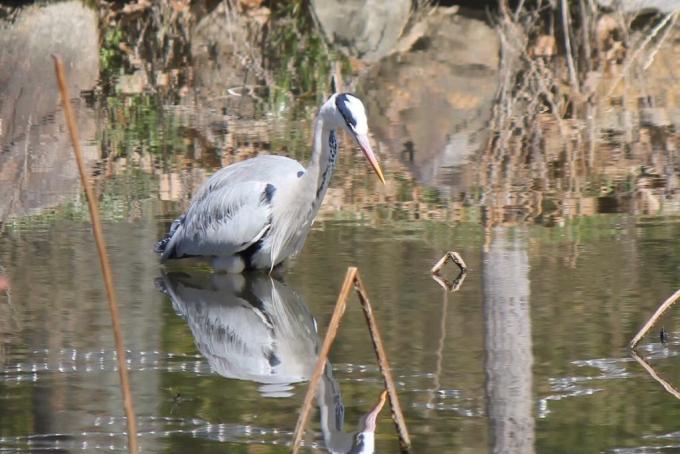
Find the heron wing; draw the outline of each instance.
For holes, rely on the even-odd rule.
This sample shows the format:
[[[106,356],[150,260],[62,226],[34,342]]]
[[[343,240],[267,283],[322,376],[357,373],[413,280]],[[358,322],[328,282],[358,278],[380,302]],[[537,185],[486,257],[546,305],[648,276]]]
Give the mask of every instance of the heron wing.
[[[224,186],[245,182],[253,182],[257,181],[270,183],[277,187],[291,179],[299,178],[299,172],[305,173],[304,167],[298,162],[294,160],[283,156],[273,155],[262,155],[233,164],[223,168],[213,174],[200,189],[195,198],[195,200],[202,198],[205,194],[216,190]]]
[[[286,157],[274,155],[263,155],[230,165],[220,170],[210,177],[201,187],[194,198],[188,211],[174,223],[169,234],[157,246],[157,251],[162,253],[161,260],[191,255],[206,256],[216,255],[223,256],[233,255],[246,249],[264,236],[270,228],[272,211],[271,198],[278,187],[286,188],[291,179],[299,178],[306,170],[296,161]]]
[[[231,181],[225,185],[221,179],[212,181],[216,174],[201,189],[194,200],[181,223],[177,228],[163,253],[162,260],[187,256],[227,256],[237,254],[256,242],[267,232],[271,224],[271,201],[277,188],[273,184],[261,181]]]

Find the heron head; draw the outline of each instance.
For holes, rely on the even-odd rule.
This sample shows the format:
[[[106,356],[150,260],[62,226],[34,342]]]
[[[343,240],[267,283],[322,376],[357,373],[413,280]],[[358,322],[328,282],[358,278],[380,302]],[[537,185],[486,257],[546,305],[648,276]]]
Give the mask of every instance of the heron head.
[[[339,124],[344,126],[347,131],[354,139],[363,152],[378,177],[383,184],[385,183],[384,177],[382,171],[369,143],[367,118],[365,108],[362,102],[355,95],[348,93],[340,93],[333,96],[329,101],[333,101]]]

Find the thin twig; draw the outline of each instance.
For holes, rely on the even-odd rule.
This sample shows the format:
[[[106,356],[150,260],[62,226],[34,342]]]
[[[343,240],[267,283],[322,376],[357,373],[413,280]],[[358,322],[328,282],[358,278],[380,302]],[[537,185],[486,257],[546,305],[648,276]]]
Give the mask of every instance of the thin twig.
[[[642,71],[646,71],[653,62],[657,54],[664,43],[667,39],[673,29],[673,28],[678,16],[678,10],[673,15],[670,23],[659,40],[654,48],[649,54],[645,63],[643,66]]]
[[[112,276],[102,231],[96,199],[87,175],[81,151],[76,122],[70,101],[64,68],[61,58],[53,56],[56,74],[61,95],[64,112],[68,126],[75,156],[81,179],[86,194],[94,235],[99,257],[104,282],[106,290],[113,327],[119,373],[127,422],[128,438],[128,447],[130,454],[138,453],[137,440],[137,429],[133,403],[127,372],[127,366],[116,296],[114,289]]]
[[[644,335],[650,330],[651,330],[658,320],[680,297],[680,289],[662,303],[653,315],[645,324],[636,335],[633,339],[630,344],[630,349],[635,349],[638,344]]]
[[[462,273],[467,272],[467,266],[461,256],[455,251],[448,251],[433,267],[431,270],[431,274],[435,275],[439,275],[441,270],[449,261],[453,261],[459,268]]]
[[[585,0],[579,0],[579,8],[581,15],[581,26],[583,46],[583,60],[585,64],[586,71],[590,71],[592,68],[592,64],[591,36],[590,34],[592,29],[591,24],[592,20],[592,16],[589,16],[585,2]]]
[[[576,94],[580,93],[578,78],[572,51],[570,35],[571,31],[569,12],[569,7],[566,0],[561,0],[561,8],[563,27],[565,46],[565,50],[569,72],[570,78],[570,82],[573,93]]]
[[[666,15],[654,28],[646,37],[630,58],[628,59],[616,80],[610,85],[610,88],[603,99],[609,98],[619,84],[627,74],[633,62],[635,62],[640,53],[656,36],[665,25],[678,14],[677,10]]]

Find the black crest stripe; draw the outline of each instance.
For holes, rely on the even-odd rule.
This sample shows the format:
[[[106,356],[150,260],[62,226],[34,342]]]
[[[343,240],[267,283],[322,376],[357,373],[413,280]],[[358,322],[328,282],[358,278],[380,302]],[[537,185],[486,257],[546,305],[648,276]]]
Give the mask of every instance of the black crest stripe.
[[[348,126],[353,129],[356,126],[357,122],[348,107],[349,101],[348,96],[354,96],[348,93],[342,93],[337,95],[335,100],[336,106],[339,111],[343,117]]]

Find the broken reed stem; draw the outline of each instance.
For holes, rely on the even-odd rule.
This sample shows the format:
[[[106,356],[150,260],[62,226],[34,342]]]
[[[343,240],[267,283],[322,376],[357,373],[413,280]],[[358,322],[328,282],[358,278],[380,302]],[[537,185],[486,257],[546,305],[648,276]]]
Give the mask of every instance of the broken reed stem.
[[[119,374],[124,402],[127,423],[128,437],[128,449],[131,454],[138,454],[136,418],[128,378],[126,361],[117,302],[113,284],[112,275],[106,250],[96,199],[88,178],[83,159],[75,119],[70,100],[63,63],[59,57],[53,55],[55,70],[65,115],[82,184],[85,191],[98,253],[110,311],[113,327]]]
[[[631,65],[637,60],[638,56],[642,51],[656,36],[665,25],[671,20],[675,21],[675,17],[678,13],[677,10],[667,14],[652,30],[634,52],[631,57],[627,59],[617,79],[609,85],[609,89],[603,99],[609,98],[623,79],[627,75]]]
[[[390,366],[384,348],[377,323],[373,314],[371,305],[360,277],[357,273],[354,282],[357,293],[366,319],[381,373],[383,375],[384,383],[388,393],[392,413],[392,417],[398,433],[402,452],[406,452],[409,450],[411,443],[403,414],[399,402],[395,384],[392,375]]]
[[[450,261],[452,261],[459,267],[460,271],[464,273],[467,272],[467,266],[460,254],[455,251],[449,251],[431,268],[431,274],[438,275],[443,267]]]
[[[652,366],[648,363],[634,351],[632,351],[632,355],[637,362],[660,384],[661,384],[664,389],[676,398],[680,400],[680,392],[672,385],[660,376]]]
[[[303,433],[308,421],[313,399],[317,388],[320,377],[326,366],[329,352],[336,335],[346,308],[346,302],[353,285],[363,309],[381,373],[383,377],[400,443],[401,452],[409,452],[411,443],[401,408],[390,368],[376,321],[368,298],[360,278],[356,267],[348,267],[343,285],[337,299],[335,308],[314,369],[296,426],[292,448],[293,454],[298,452]]]
[[[351,266],[347,271],[343,285],[337,299],[334,311],[318,357],[317,363],[309,383],[307,392],[304,399],[303,406],[296,425],[292,449],[294,454],[298,452],[305,426],[306,427],[313,400],[318,384],[320,378],[326,365],[329,352],[332,344],[337,334],[338,328],[346,308],[346,300],[348,295],[352,288],[352,284],[356,275],[357,269]]]
[[[568,2],[565,0],[561,0],[561,13],[562,17],[565,46],[565,52],[568,66],[570,82],[573,93],[576,94],[580,92],[579,84],[574,60],[573,56],[570,36],[571,32],[569,8]]]
[[[451,292],[458,291],[466,276],[467,272],[467,266],[461,256],[456,251],[449,251],[431,268],[431,275],[434,280],[445,289]],[[450,282],[446,279],[441,277],[440,273],[442,268],[450,261],[453,261],[458,266],[460,271],[454,282]]]
[[[675,292],[675,293],[662,303],[656,311],[640,330],[633,339],[630,344],[630,348],[635,349],[639,342],[649,330],[651,330],[658,321],[658,320],[680,297],[680,289]]]

